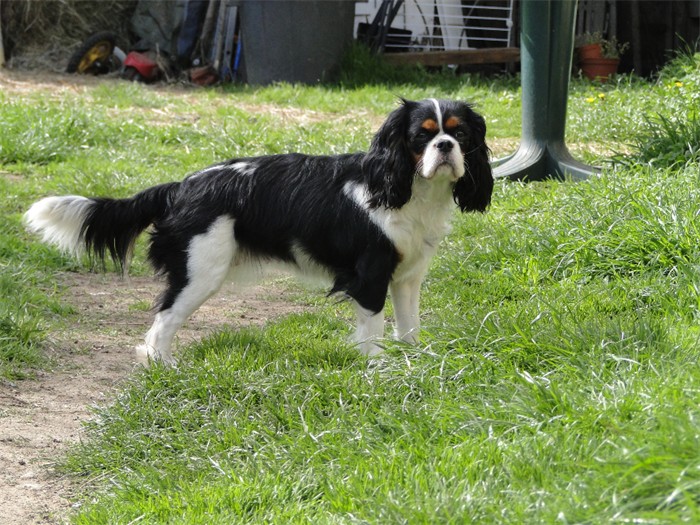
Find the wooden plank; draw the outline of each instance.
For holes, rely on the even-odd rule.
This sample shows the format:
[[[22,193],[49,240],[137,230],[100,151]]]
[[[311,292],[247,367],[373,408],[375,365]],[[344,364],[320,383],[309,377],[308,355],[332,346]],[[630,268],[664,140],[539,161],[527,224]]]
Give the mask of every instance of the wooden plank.
[[[421,64],[427,66],[438,66],[452,64],[472,64],[505,63],[516,62],[520,60],[520,48],[504,47],[500,48],[490,48],[463,50],[396,53],[387,53],[383,55],[385,59],[389,64],[396,65],[404,65]]]
[[[5,56],[3,43],[2,36],[2,27],[1,16],[0,19],[0,67],[3,67],[5,64]],[[2,10],[2,7],[0,4],[0,14]]]

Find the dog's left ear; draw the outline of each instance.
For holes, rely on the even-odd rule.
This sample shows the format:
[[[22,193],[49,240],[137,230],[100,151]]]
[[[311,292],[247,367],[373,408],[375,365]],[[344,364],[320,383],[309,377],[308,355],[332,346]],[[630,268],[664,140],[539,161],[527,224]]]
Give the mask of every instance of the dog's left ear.
[[[456,182],[453,192],[454,199],[462,211],[485,211],[490,203],[494,184],[489,158],[490,151],[485,142],[486,127],[484,118],[474,112],[471,123],[471,128],[474,137],[465,158],[465,174]]]
[[[402,99],[402,105],[391,113],[374,137],[369,150],[362,161],[362,171],[370,193],[369,205],[374,208],[381,206],[385,206],[389,208],[400,208],[410,200],[415,169],[407,138],[410,114],[416,103]]]

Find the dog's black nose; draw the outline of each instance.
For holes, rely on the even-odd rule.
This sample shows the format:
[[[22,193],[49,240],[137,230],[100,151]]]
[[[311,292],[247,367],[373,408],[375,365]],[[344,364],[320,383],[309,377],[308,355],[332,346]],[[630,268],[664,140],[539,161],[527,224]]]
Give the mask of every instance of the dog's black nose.
[[[445,153],[450,152],[453,148],[454,144],[452,141],[446,140],[442,140],[436,143],[436,148],[441,152]]]

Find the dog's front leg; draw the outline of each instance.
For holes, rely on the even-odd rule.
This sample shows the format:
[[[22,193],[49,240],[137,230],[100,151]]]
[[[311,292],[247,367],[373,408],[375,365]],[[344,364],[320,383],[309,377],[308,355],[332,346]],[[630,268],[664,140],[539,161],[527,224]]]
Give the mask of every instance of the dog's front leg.
[[[383,337],[384,331],[384,315],[383,310],[376,313],[361,306],[356,301],[355,306],[357,318],[357,328],[354,337],[354,342],[358,344],[360,352],[368,356],[372,356],[380,354],[384,351],[377,343]]]
[[[396,338],[412,344],[419,343],[419,337],[420,325],[419,310],[420,280],[410,280],[390,283],[390,292],[396,321],[395,334]]]

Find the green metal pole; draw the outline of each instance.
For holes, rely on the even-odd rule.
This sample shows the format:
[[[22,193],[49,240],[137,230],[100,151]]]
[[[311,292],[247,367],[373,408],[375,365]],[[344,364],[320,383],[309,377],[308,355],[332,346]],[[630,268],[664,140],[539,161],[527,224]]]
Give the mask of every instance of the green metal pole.
[[[573,52],[574,30],[577,0],[523,0],[521,6],[521,73],[522,95],[522,140],[516,153],[508,158],[495,162],[494,177],[501,178],[536,180],[570,177],[576,179],[584,179],[598,170],[575,160],[569,152],[565,144],[566,107]]]

